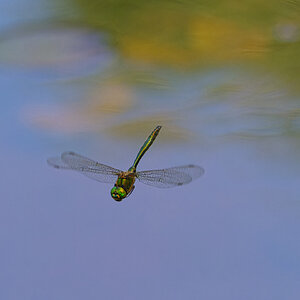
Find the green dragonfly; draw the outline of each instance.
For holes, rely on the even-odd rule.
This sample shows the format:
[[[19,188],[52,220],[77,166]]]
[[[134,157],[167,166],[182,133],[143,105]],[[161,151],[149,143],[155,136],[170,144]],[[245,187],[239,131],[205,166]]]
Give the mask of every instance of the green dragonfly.
[[[141,148],[132,166],[126,171],[122,171],[106,165],[102,164],[73,152],[65,152],[59,157],[54,157],[47,160],[48,164],[59,169],[66,169],[78,171],[88,177],[103,183],[111,183],[115,182],[114,186],[111,190],[111,195],[114,200],[121,201],[132,193],[135,187],[134,185],[136,178],[143,183],[149,185],[161,188],[166,188],[184,185],[199,177],[204,174],[204,170],[202,167],[194,165],[187,165],[163,169],[143,171],[137,172],[136,169],[139,162],[142,157],[152,144],[157,136],[162,126],[157,126],[149,136]]]

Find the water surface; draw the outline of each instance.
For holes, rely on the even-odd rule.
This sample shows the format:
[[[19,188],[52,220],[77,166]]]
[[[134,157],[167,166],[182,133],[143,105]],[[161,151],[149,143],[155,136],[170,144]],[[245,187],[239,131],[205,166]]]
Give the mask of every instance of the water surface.
[[[2,93],[1,128],[1,198],[0,217],[1,299],[265,299],[299,299],[300,259],[299,227],[300,223],[299,153],[300,114],[299,95],[300,7],[298,1],[209,1],[87,1],[75,0],[35,2],[24,0],[0,3],[0,85]],[[161,190],[138,184],[133,194],[121,203],[115,202],[109,195],[111,186],[92,181],[80,175],[51,169],[46,164],[47,158],[67,150],[72,150],[117,168],[126,169],[130,166],[139,148],[152,129],[158,125],[163,125],[160,135],[139,165],[140,169],[153,169],[191,163],[203,166],[206,172],[204,177],[185,187]]]

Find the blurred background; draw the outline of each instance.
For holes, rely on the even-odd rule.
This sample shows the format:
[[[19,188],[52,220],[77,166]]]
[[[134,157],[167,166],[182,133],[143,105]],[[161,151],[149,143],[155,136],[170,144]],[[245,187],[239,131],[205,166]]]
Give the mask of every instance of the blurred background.
[[[257,299],[299,299],[300,291],[300,173],[300,2],[296,0],[189,1],[83,0],[14,0],[8,1],[0,0],[0,83],[1,93],[0,130],[1,150],[0,253],[0,298],[5,300],[76,299]],[[111,185],[101,184],[76,173],[59,171],[47,166],[46,159],[69,149],[114,167],[127,170],[144,141],[156,125],[163,125],[160,135],[140,163],[140,170],[161,168],[192,163],[203,166],[206,171],[204,177],[186,186],[162,190],[137,183],[134,193],[120,204],[110,197]]]

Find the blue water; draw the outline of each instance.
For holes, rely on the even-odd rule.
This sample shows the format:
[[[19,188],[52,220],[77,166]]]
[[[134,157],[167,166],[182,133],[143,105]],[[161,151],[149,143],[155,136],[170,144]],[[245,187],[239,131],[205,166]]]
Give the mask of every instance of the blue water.
[[[298,108],[299,95],[290,95],[287,87],[277,85],[277,81],[271,77],[259,77],[236,66],[222,67],[186,74],[165,69],[153,70],[145,66],[118,60],[116,52],[106,55],[96,59],[101,72],[96,77],[94,68],[87,68],[81,73],[82,63],[65,72],[64,64],[49,69],[49,63],[42,68],[33,66],[31,59],[25,58],[26,65],[3,62],[0,66],[0,84],[2,104],[0,123],[1,154],[0,249],[0,298],[8,300],[29,299],[186,299],[299,299],[300,251],[299,229],[300,224],[299,151],[299,127],[296,116],[291,123],[285,114]],[[111,166],[125,170],[130,166],[139,148],[152,129],[159,124],[163,125],[160,135],[140,163],[140,169],[153,169],[191,163],[203,166],[206,172],[202,178],[186,186],[172,189],[158,189],[138,183],[132,195],[119,204],[110,197],[110,185],[98,183],[76,173],[51,169],[46,163],[47,158],[67,150],[72,150]],[[17,20],[9,11],[17,8],[11,3],[12,7],[2,11],[2,26],[25,22],[27,14]],[[36,17],[47,15],[47,9],[38,8]],[[289,94],[284,106],[279,100]],[[125,71],[134,70],[128,77],[121,73]],[[274,107],[269,104],[274,101],[280,103]],[[135,75],[141,82],[136,83]]]

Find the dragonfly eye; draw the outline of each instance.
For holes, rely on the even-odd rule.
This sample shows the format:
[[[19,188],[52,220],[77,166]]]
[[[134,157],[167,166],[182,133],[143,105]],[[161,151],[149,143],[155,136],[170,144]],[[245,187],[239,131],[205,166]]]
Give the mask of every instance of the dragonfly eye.
[[[127,195],[126,191],[121,187],[114,186],[111,190],[111,195],[114,200],[118,201],[122,201]]]

